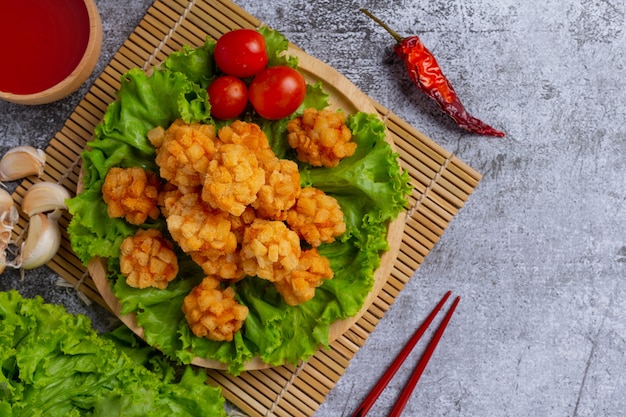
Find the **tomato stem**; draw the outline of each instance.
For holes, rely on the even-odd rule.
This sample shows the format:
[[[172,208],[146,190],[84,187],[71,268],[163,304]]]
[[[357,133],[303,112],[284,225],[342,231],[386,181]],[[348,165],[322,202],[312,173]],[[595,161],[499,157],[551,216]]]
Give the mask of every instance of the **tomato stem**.
[[[404,38],[395,31],[392,29],[384,22],[374,15],[368,10],[364,8],[362,8],[359,10],[377,23],[385,29],[388,33],[392,35],[397,42],[397,43],[401,43],[402,42]]]

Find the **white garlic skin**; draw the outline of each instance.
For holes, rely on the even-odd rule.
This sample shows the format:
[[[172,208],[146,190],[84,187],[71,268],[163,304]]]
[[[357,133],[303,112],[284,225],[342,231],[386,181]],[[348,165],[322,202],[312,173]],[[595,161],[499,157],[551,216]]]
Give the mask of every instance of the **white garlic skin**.
[[[43,173],[46,161],[46,156],[45,151],[26,145],[13,148],[6,152],[0,160],[0,181],[11,181],[21,179],[31,175],[35,175],[39,178]]]
[[[68,209],[65,201],[71,197],[70,193],[66,188],[59,184],[46,181],[42,181],[31,186],[26,192],[23,198],[21,205],[22,210],[30,217],[38,213],[51,212],[51,218],[58,219],[62,214],[62,210]]]
[[[33,269],[42,266],[51,260],[56,254],[60,247],[61,241],[61,230],[55,218],[43,213],[39,213],[31,217],[28,226],[28,234],[25,242],[22,244],[20,258],[20,265],[22,269],[27,270]]]
[[[0,274],[3,273],[7,265],[6,256],[6,251],[11,241],[13,229],[19,218],[19,214],[12,197],[5,189],[0,188]]]

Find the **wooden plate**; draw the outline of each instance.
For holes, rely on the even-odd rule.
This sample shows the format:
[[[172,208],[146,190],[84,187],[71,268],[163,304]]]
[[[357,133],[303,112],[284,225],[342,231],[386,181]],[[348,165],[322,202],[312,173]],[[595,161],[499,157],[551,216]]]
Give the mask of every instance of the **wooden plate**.
[[[308,55],[299,49],[290,46],[287,53],[299,59],[299,69],[309,83],[313,84],[321,81],[325,91],[329,93],[331,108],[341,109],[347,114],[359,112],[378,114],[370,99],[345,77],[328,65]],[[380,266],[374,274],[375,284],[358,314],[353,317],[335,322],[331,325],[329,333],[329,343],[333,342],[353,325],[367,310],[375,299],[386,282],[396,260],[404,233],[405,213],[403,212],[389,225],[387,238],[389,243],[389,250],[382,254]],[[136,317],[134,313],[122,315],[120,302],[113,293],[107,275],[106,260],[95,258],[86,266],[98,290],[109,307],[120,319],[127,326],[140,337],[144,338],[143,328],[137,325]],[[215,369],[227,369],[228,365],[214,360],[196,357],[192,363],[199,366]],[[257,357],[246,363],[245,370],[263,369],[270,366]],[[393,146],[389,133],[386,140]]]

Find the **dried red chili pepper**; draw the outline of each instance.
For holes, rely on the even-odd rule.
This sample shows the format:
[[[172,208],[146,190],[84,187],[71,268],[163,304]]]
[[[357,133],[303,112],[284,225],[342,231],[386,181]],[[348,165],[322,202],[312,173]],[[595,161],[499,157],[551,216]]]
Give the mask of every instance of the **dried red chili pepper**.
[[[425,46],[417,36],[402,37],[396,32],[366,9],[359,9],[365,14],[386,29],[397,41],[393,48],[395,53],[404,63],[411,79],[421,91],[435,101],[442,111],[453,119],[458,126],[470,132],[490,136],[504,137],[505,133],[495,129],[478,119],[470,115],[462,104],[450,82],[443,73],[434,56]]]

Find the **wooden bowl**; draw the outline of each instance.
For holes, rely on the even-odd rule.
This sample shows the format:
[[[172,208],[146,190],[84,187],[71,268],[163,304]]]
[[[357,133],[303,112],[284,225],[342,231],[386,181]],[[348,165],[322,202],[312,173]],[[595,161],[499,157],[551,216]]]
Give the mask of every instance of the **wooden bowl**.
[[[0,54],[4,61],[0,68],[0,100],[29,105],[46,104],[63,98],[77,90],[92,73],[99,58],[102,42],[102,27],[99,12],[93,0],[31,0],[27,2],[13,1],[0,2]]]

